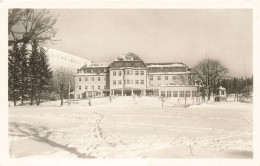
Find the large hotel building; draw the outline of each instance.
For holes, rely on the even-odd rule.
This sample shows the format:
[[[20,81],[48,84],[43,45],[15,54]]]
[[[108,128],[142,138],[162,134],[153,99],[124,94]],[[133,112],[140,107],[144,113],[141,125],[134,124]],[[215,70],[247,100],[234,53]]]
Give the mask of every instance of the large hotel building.
[[[143,95],[155,96],[176,97],[195,97],[197,92],[197,87],[193,83],[193,78],[194,74],[188,66],[182,63],[144,63],[142,59],[133,53],[129,52],[130,53],[125,54],[118,58],[110,64],[99,63],[92,63],[90,66],[86,65],[79,69],[78,70],[75,76],[75,98],[82,98],[102,96],[111,96],[115,95],[120,96]]]

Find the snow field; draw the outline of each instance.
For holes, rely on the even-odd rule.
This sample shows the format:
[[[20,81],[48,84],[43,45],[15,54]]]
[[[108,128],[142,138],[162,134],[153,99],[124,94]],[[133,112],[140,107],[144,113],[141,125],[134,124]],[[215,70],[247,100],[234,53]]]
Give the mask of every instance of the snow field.
[[[252,158],[252,104],[244,103],[227,102],[215,103],[204,103],[200,105],[192,105],[186,108],[175,105],[176,101],[166,100],[164,107],[163,109],[161,105],[161,100],[157,97],[134,97],[114,97],[111,102],[106,98],[96,98],[91,100],[91,106],[88,106],[88,100],[74,100],[72,104],[68,107],[66,102],[63,107],[59,107],[59,101],[42,103],[41,106],[27,106],[9,107],[9,140],[12,157],[66,157],[89,158],[169,158],[194,158],[202,157],[206,158],[210,157],[241,158]]]

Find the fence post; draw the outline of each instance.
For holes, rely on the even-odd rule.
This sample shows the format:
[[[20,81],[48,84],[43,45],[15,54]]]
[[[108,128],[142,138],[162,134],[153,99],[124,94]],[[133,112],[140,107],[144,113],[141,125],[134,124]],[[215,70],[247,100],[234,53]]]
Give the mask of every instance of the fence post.
[[[186,90],[184,91],[185,101],[185,109],[186,107]]]

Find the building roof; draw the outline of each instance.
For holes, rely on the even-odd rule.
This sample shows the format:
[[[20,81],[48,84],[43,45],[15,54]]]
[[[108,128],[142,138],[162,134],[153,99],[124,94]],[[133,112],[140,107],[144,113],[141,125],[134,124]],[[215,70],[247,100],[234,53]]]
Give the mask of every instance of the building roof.
[[[124,54],[116,59],[114,60],[117,61],[143,61],[140,57],[135,54],[131,52],[127,52],[129,53]]]
[[[88,68],[93,68],[104,67],[108,67],[109,65],[109,63],[90,63],[92,64],[88,65],[87,64],[82,67],[81,69]]]
[[[105,73],[109,70],[111,69],[115,70],[119,69],[125,69],[129,68],[134,69],[142,69],[146,70],[147,69],[150,74],[183,74],[192,73],[190,68],[186,65],[184,63],[178,62],[158,63],[144,63],[142,59],[138,56],[132,52],[128,52],[115,59],[114,61],[109,64],[110,63],[93,63],[89,65],[85,65],[79,70],[83,70],[85,74],[86,73]]]
[[[145,63],[148,68],[151,67],[189,67],[183,63],[179,62],[171,62],[169,63]]]
[[[150,75],[174,75],[189,74],[193,74],[195,73],[190,71],[186,71],[180,72],[182,71],[178,72],[179,71],[173,72],[165,72],[167,71],[163,72],[158,72],[154,71],[156,72],[149,72]]]
[[[145,64],[142,59],[135,54],[131,52],[127,52],[129,53],[124,54],[116,59],[116,60],[109,64],[111,65],[107,66],[111,69],[133,68],[139,68],[141,69],[146,68]]]

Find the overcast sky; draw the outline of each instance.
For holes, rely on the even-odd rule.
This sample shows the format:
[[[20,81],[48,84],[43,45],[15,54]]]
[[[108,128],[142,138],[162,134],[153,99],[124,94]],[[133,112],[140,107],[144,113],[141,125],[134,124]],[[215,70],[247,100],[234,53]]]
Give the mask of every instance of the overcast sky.
[[[59,31],[56,37],[61,40],[54,45],[48,44],[48,47],[73,54],[95,62],[110,62],[126,52],[132,52],[136,54],[146,62],[182,62],[191,67],[195,66],[197,63],[207,57],[217,59],[223,63],[230,71],[231,76],[245,76],[243,56],[244,57],[247,76],[251,76],[253,68],[252,35],[252,10],[248,9],[227,9],[223,10],[217,9],[213,10],[197,9],[160,9],[86,9],[82,10],[76,9],[58,9],[56,10],[51,10],[55,15],[59,15],[58,22]]]

